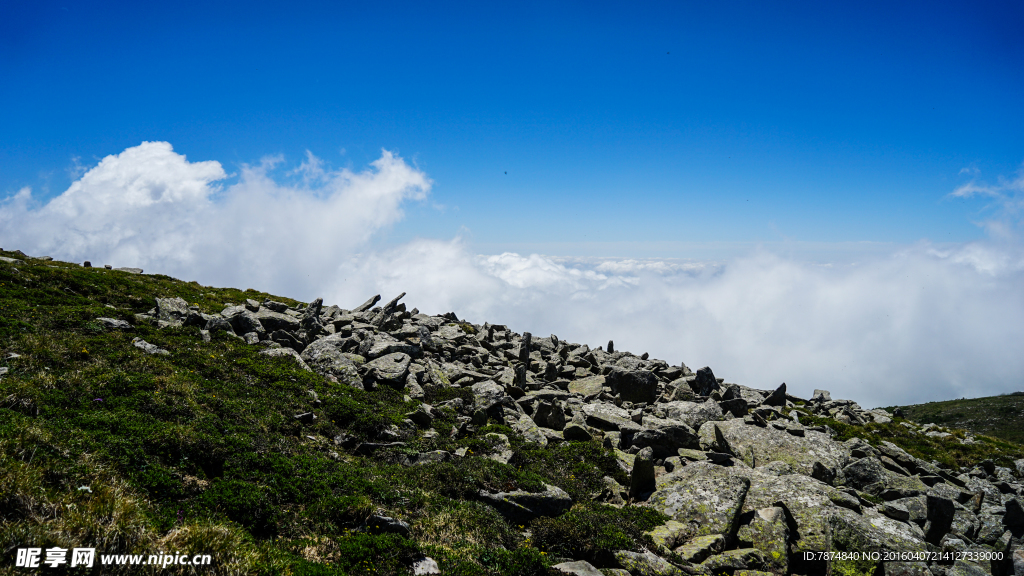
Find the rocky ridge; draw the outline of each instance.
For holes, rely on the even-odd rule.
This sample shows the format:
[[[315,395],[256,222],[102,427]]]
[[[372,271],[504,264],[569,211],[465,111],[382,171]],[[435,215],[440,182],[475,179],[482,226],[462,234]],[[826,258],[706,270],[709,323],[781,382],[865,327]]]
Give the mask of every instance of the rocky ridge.
[[[468,435],[491,422],[508,426],[526,441],[540,445],[597,439],[613,452],[631,480],[626,487],[607,477],[605,490],[594,497],[614,506],[648,506],[672,518],[649,533],[655,547],[645,552],[613,551],[590,562],[568,557],[554,567],[565,574],[691,574],[824,573],[828,565],[819,553],[835,553],[865,574],[882,565],[885,574],[1024,574],[1021,540],[1024,535],[1024,459],[1007,468],[988,460],[959,469],[917,458],[892,443],[871,444],[857,437],[840,442],[824,418],[843,424],[891,423],[899,414],[861,408],[855,401],[832,399],[828,391],[818,390],[807,400],[787,393],[785,383],[773,390],[758,390],[718,379],[709,367],[698,369],[615,350],[612,342],[597,348],[510,330],[507,326],[464,322],[451,313],[434,317],[406,309],[401,294],[379,307],[380,295],[350,310],[316,301],[295,309],[271,300],[229,304],[218,314],[206,314],[179,298],[158,298],[155,308],[135,319],[165,327],[198,326],[205,340],[214,332],[223,332],[264,348],[264,354],[289,357],[305,369],[363,390],[385,385],[403,390],[410,399],[422,399],[429,388],[469,388],[472,402],[457,398],[435,407],[423,402],[405,421],[364,442],[343,434],[334,439],[337,450],[365,454],[397,447],[416,435]],[[520,521],[563,514],[574,502],[559,486],[546,485],[543,492],[480,492],[479,499],[510,519]],[[411,466],[465,456],[438,451],[403,456],[403,464]],[[457,424],[449,430],[434,430],[435,411],[446,407],[458,412]],[[913,434],[952,439],[950,430],[901,421]],[[495,449],[489,458],[509,462],[508,437],[492,433]],[[150,354],[167,352],[140,340],[134,344]],[[307,422],[317,419],[315,408],[294,417]],[[853,561],[849,553],[878,555]]]

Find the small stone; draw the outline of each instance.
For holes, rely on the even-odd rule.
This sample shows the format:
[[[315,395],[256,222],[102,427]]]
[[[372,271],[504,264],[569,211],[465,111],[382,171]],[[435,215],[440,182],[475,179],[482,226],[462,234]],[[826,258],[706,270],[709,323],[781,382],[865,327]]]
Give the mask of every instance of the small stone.
[[[372,533],[378,534],[385,533],[393,533],[405,536],[409,536],[411,532],[409,524],[403,521],[379,514],[372,514],[366,521],[367,529]]]
[[[147,342],[139,337],[137,337],[132,340],[134,346],[149,354],[158,355],[169,355],[170,352]]]
[[[432,558],[426,557],[415,562],[412,567],[414,576],[423,576],[441,574],[441,572],[436,562]]]
[[[123,320],[103,317],[95,319],[109,329],[131,329],[132,327],[128,322]]]
[[[310,412],[295,414],[294,418],[305,424],[312,424],[317,418],[314,413]]]
[[[558,574],[562,574],[568,576],[603,576],[602,572],[589,563],[581,560],[582,561],[564,562],[551,566]]]

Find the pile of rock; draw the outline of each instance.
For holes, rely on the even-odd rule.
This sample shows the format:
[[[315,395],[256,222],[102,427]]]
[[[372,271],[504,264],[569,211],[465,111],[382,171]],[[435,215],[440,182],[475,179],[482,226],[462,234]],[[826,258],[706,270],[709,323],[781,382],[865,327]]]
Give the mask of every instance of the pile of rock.
[[[1024,556],[1019,550],[1024,532],[1024,459],[1013,470],[985,461],[970,469],[952,470],[917,458],[888,442],[873,446],[858,438],[839,443],[828,426],[801,423],[813,414],[850,424],[891,423],[894,415],[880,409],[865,410],[850,400],[834,400],[822,389],[806,400],[788,394],[785,384],[768,391],[724,382],[707,367],[697,370],[634,354],[566,342],[553,335],[541,338],[513,332],[507,326],[461,322],[453,313],[431,317],[398,303],[404,294],[380,307],[378,295],[352,310],[324,306],[320,299],[296,309],[279,302],[249,300],[209,316],[178,298],[158,299],[156,308],[137,318],[164,326],[198,325],[205,337],[218,330],[266,347],[265,354],[290,356],[307,369],[357,387],[390,386],[403,389],[410,398],[421,398],[428,387],[463,387],[472,390],[472,403],[457,399],[445,403],[460,415],[451,436],[467,435],[489,422],[503,423],[536,445],[598,438],[614,452],[631,479],[628,487],[608,478],[601,499],[610,504],[651,506],[672,519],[650,533],[658,548],[647,552],[611,551],[604,569],[606,574],[824,573],[823,552],[879,553],[886,574],[1024,574]],[[481,493],[479,499],[520,523],[538,516],[558,515],[572,506],[572,499],[555,485],[542,492]],[[385,431],[370,443],[343,437],[335,440],[341,448],[365,454],[400,443],[412,434],[434,435],[434,406],[421,404],[404,426]],[[404,457],[403,464],[416,465],[460,457],[461,453],[432,452]],[[494,459],[507,462],[512,455],[507,437],[491,433]],[[568,560],[556,568],[567,574],[590,574],[591,564]],[[917,433],[942,437],[950,432],[903,422]],[[295,416],[312,422],[315,411]]]

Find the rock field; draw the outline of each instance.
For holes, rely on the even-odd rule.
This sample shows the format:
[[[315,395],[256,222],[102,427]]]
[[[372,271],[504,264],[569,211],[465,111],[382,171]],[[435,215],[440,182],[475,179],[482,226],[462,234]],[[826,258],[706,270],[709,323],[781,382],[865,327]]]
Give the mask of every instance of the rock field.
[[[923,575],[1024,574],[1024,459],[1013,468],[996,466],[990,459],[958,470],[920,459],[887,441],[874,446],[856,437],[841,443],[820,416],[847,424],[890,423],[895,416],[881,409],[865,410],[852,400],[832,399],[828,391],[818,389],[808,400],[788,394],[784,383],[774,390],[757,390],[718,379],[709,367],[697,369],[616,350],[612,342],[596,349],[550,337],[514,333],[507,326],[463,322],[454,315],[428,316],[399,302],[404,294],[378,307],[379,295],[352,310],[323,305],[321,299],[296,310],[278,302],[248,300],[209,316],[179,298],[158,299],[156,307],[135,319],[164,326],[199,326],[204,338],[219,330],[265,348],[263,354],[288,356],[305,369],[365,389],[381,386],[399,387],[414,400],[431,387],[471,388],[474,402],[448,401],[460,416],[452,430],[433,430],[435,406],[423,404],[404,421],[371,441],[356,443],[343,435],[335,439],[338,449],[364,454],[400,445],[411,434],[466,435],[489,423],[502,423],[536,445],[597,438],[613,451],[631,480],[626,487],[609,478],[599,498],[610,505],[652,506],[672,519],[649,533],[657,546],[645,552],[611,551],[601,566],[568,557],[554,567],[559,573],[621,575],[823,573],[828,569],[822,553],[833,554],[855,569],[864,558],[888,574]],[[522,520],[561,514],[574,504],[559,486],[548,485],[543,492],[482,493],[479,497],[508,518]],[[408,466],[464,456],[438,451],[405,457]],[[906,421],[900,423],[921,436],[949,437],[949,431]],[[140,340],[134,345],[153,355],[167,352]],[[507,462],[512,454],[499,448],[488,457]],[[315,410],[294,416],[311,422],[318,417]],[[432,561],[415,570],[432,574]]]

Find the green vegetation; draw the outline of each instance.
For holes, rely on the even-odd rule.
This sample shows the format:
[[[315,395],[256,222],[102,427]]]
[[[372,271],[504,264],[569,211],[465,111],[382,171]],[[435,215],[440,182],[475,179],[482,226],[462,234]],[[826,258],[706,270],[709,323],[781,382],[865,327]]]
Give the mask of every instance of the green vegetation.
[[[990,397],[933,402],[899,407],[908,418],[921,423],[933,423],[949,427],[966,429],[975,434],[980,434],[1019,444],[1024,444],[1024,426],[1020,426],[1024,418],[1024,391],[1011,394]],[[892,406],[889,410],[897,408]]]
[[[641,532],[663,521],[649,510],[610,507],[591,502],[605,474],[626,482],[611,453],[598,443],[568,443],[543,449],[524,444],[502,427],[490,426],[457,441],[446,434],[456,420],[453,411],[442,408],[434,426],[441,434],[433,439],[418,437],[402,448],[364,457],[347,452],[335,441],[347,435],[361,440],[400,422],[416,405],[386,386],[367,393],[302,370],[290,359],[260,355],[261,349],[219,332],[206,344],[196,328],[158,329],[133,317],[155,306],[154,298],[179,296],[208,313],[219,312],[226,304],[267,298],[295,305],[293,300],[252,290],[207,287],[158,275],[142,275],[29,259],[19,264],[0,263],[0,365],[10,368],[0,379],[0,546],[10,567],[17,546],[96,546],[98,553],[147,553],[176,550],[213,555],[215,574],[407,574],[410,562],[426,554],[436,560],[445,574],[546,574],[550,556],[569,546],[586,554],[605,546],[638,550],[647,543]],[[544,482],[561,486],[580,504],[563,516],[516,527],[474,497],[480,491],[541,490]],[[468,455],[446,462],[409,467],[399,465],[402,452],[461,449]],[[516,454],[508,465],[479,456],[490,448],[486,432],[505,432]],[[409,537],[366,529],[365,520],[375,512],[409,522]],[[134,336],[171,351],[169,355],[149,355],[133,346]],[[428,403],[467,396],[464,389],[428,391]],[[316,421],[305,425],[293,416],[313,409],[311,390],[320,398]],[[134,327],[125,331],[105,329],[98,316],[126,320]]]
[[[898,417],[888,424],[869,423],[864,425],[846,424],[828,417],[814,416],[801,416],[801,422],[807,425],[827,425],[837,432],[835,439],[841,441],[858,437],[873,445],[877,445],[883,441],[891,442],[915,457],[928,461],[936,461],[948,467],[972,466],[983,460],[991,459],[998,465],[1012,467],[1014,460],[1024,458],[1024,446],[987,436],[976,436],[974,444],[964,444],[959,441],[967,436],[964,429],[950,429],[951,436],[946,438],[936,438],[928,437],[903,425],[907,420]]]

